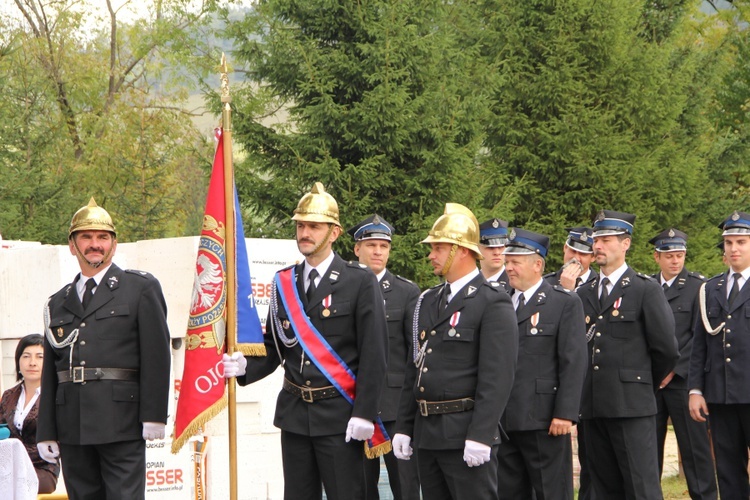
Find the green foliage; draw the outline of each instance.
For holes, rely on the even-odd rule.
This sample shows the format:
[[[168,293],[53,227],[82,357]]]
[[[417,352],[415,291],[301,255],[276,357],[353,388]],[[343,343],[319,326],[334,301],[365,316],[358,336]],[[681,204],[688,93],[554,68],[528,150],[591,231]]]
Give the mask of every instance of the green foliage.
[[[267,89],[277,102],[286,105],[289,113],[288,128],[261,126],[255,116],[235,113],[235,137],[249,152],[247,160],[237,167],[237,180],[243,202],[256,214],[255,222],[247,221],[250,232],[258,225],[288,237],[292,235],[289,217],[299,198],[318,180],[337,198],[345,228],[376,211],[395,226],[400,236],[395,239],[390,268],[423,282],[432,278],[424,259],[426,247],[418,245],[447,201],[465,201],[470,195],[470,180],[483,134],[481,121],[487,110],[488,94],[482,86],[484,67],[475,48],[461,44],[460,6],[431,0],[350,2],[327,0],[259,2],[255,11],[229,29],[237,43],[236,56],[262,88]],[[352,241],[345,236],[336,247],[349,257]]]

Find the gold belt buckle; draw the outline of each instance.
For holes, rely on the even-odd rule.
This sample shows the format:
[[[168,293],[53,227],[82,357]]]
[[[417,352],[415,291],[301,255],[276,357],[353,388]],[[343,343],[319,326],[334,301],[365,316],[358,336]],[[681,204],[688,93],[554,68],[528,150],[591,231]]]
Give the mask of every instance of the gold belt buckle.
[[[304,387],[300,387],[301,391],[301,399],[305,402],[309,403],[313,403],[314,402],[313,395],[313,390],[310,388]]]
[[[418,400],[420,414],[424,417],[428,416],[429,414],[428,410],[427,401],[425,400]]]
[[[79,366],[77,367],[73,367],[73,383],[82,383],[85,381],[84,368],[84,367]]]

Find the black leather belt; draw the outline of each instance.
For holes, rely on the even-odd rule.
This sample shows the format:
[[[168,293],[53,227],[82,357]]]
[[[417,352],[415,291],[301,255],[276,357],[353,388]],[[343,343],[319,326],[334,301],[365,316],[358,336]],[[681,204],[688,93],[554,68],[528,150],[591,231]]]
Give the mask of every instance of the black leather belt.
[[[122,380],[137,381],[139,377],[139,371],[134,369],[112,368],[86,368],[80,367],[73,367],[71,371],[66,370],[57,372],[58,383],[64,383],[69,382],[78,383],[82,383],[86,381],[103,380]]]
[[[465,398],[454,400],[429,402],[424,400],[418,400],[420,414],[423,416],[443,414],[461,412],[473,409],[474,405],[474,400],[470,398]]]
[[[329,386],[318,388],[312,388],[299,386],[291,382],[284,378],[283,385],[284,390],[308,403],[312,403],[318,400],[331,398],[341,396],[340,392],[333,386]]]

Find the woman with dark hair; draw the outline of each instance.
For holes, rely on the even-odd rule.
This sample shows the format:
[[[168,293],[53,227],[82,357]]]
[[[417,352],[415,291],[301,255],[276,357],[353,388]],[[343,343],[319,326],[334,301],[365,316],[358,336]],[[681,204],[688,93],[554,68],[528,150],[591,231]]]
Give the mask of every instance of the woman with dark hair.
[[[16,380],[21,382],[3,393],[0,403],[0,423],[7,423],[12,437],[22,441],[33,464],[39,480],[39,493],[51,493],[55,491],[60,469],[59,465],[47,462],[40,457],[36,445],[36,436],[38,409],[38,399],[40,390],[43,360],[43,337],[39,334],[31,334],[24,337],[19,341],[15,353]]]

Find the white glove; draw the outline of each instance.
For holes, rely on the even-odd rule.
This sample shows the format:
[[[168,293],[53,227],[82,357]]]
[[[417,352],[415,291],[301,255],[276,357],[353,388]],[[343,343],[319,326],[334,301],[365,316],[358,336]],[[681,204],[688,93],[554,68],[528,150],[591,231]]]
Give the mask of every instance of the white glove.
[[[43,441],[38,443],[37,444],[37,449],[41,458],[46,461],[50,463],[56,464],[58,458],[60,454],[58,443],[55,441]]]
[[[487,445],[471,440],[466,440],[463,458],[469,467],[478,466],[490,461],[491,451],[491,447]]]
[[[397,459],[406,460],[410,460],[413,450],[411,446],[410,447],[411,439],[409,436],[402,434],[398,433],[393,436],[392,441],[392,448],[395,455]]]
[[[356,440],[363,441],[371,438],[374,433],[374,423],[358,417],[351,417],[347,426],[345,442],[349,442],[352,438]]]
[[[143,439],[149,441],[157,439],[163,439],[165,436],[165,424],[160,422],[143,422]]]
[[[237,351],[232,354],[231,356],[225,353],[223,354],[222,359],[224,374],[224,378],[229,378],[243,376],[246,372],[247,360],[241,352]]]

